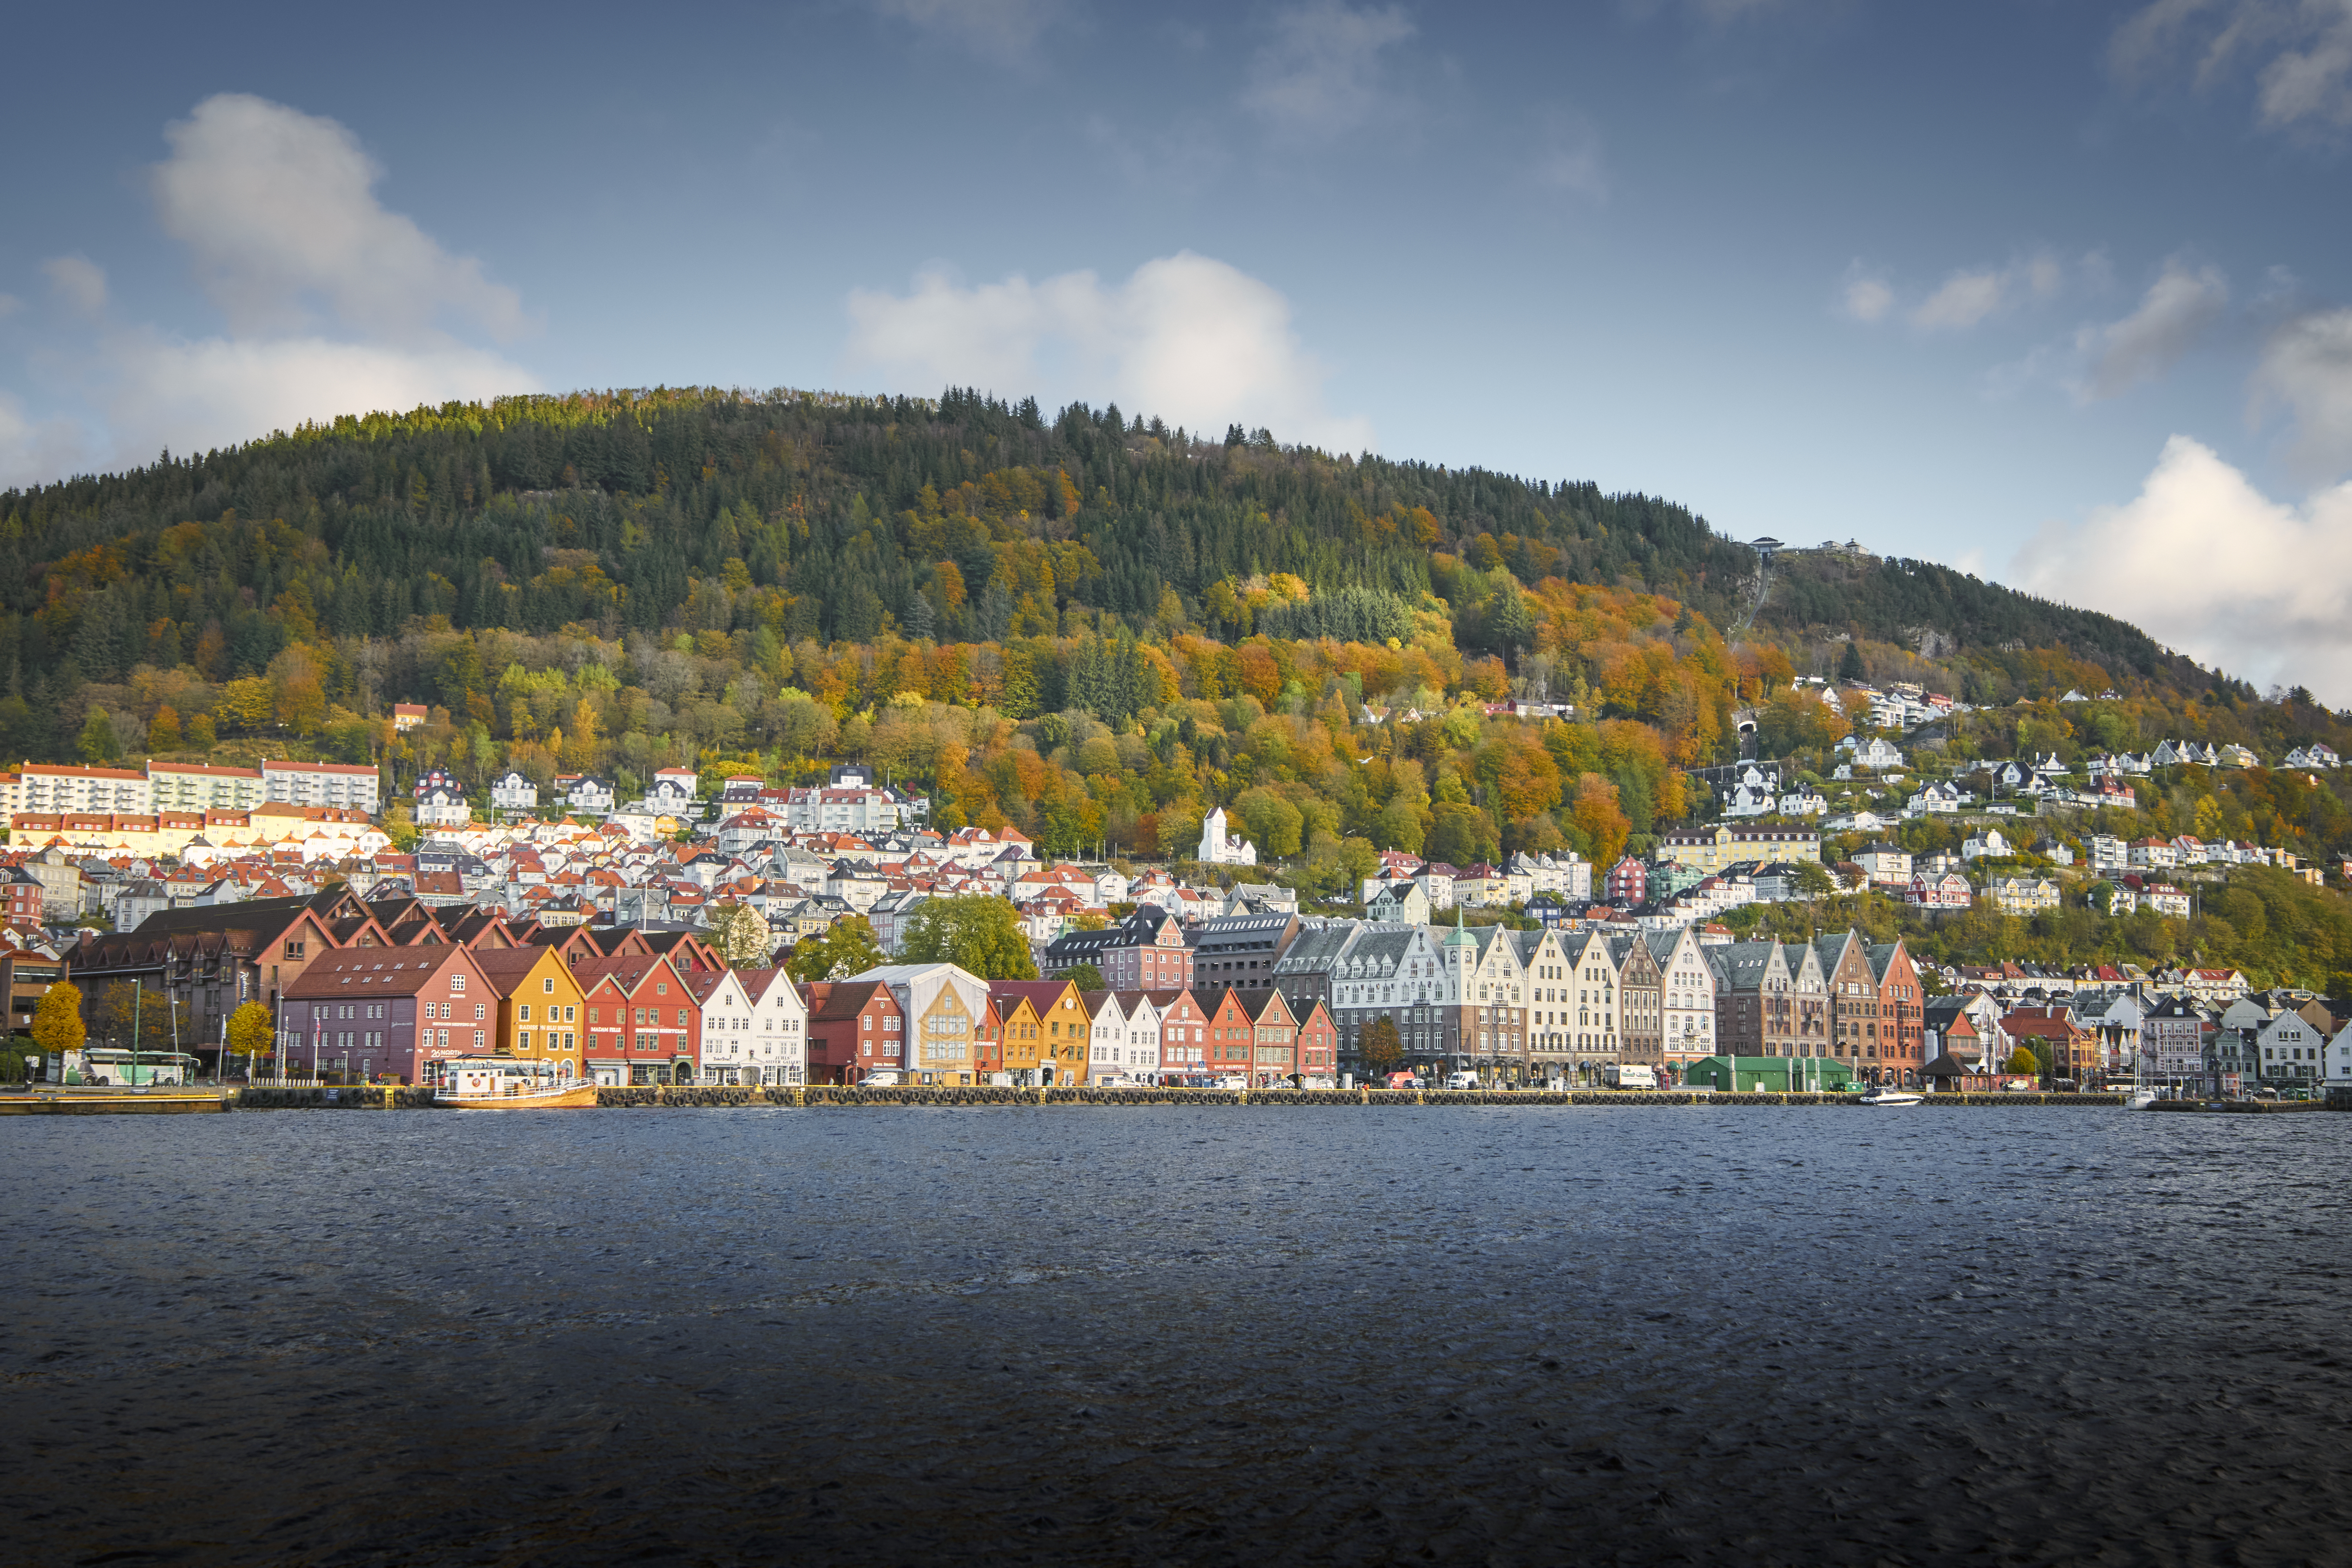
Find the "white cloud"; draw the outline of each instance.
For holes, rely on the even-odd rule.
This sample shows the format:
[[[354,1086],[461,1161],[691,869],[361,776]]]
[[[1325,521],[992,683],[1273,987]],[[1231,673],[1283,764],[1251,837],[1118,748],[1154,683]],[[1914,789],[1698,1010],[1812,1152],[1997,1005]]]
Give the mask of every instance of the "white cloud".
[[[1335,0],[1325,0],[1282,13],[1274,19],[1274,39],[1256,56],[1242,103],[1278,131],[1313,137],[1338,135],[1370,121],[1388,94],[1381,52],[1413,37],[1416,29],[1401,5],[1357,10]]]
[[[188,247],[197,277],[228,321],[226,334],[191,338],[149,324],[101,329],[77,363],[52,352],[52,377],[100,416],[89,429],[65,416],[33,421],[15,404],[0,405],[0,482],[37,483],[80,468],[148,462],[161,447],[197,451],[257,438],[309,420],[537,389],[537,379],[519,364],[450,335],[451,323],[504,339],[530,325],[513,289],[488,281],[478,259],[450,254],[406,216],[385,210],[373,194],[380,171],[344,126],[246,94],[210,97],[166,132],[173,156],[152,171],[151,190],[163,229]],[[46,264],[53,286],[86,317],[107,310],[105,274],[88,259],[66,256]]]
[[[2180,64],[2192,61],[2191,79],[2199,89],[2210,89],[2252,72],[2258,121],[2275,130],[2310,125],[2352,126],[2352,0],[2154,0],[2120,26],[2110,42],[2109,59],[2117,77],[2138,87],[2174,74]]]
[[[189,119],[166,129],[173,155],[151,172],[159,222],[191,250],[199,279],[227,318],[232,336],[306,331],[315,326],[314,300],[322,302],[345,327],[374,339],[427,341],[445,318],[468,321],[504,342],[528,326],[515,290],[487,280],[478,259],[450,255],[406,216],[383,209],[372,190],[383,172],[341,124],[247,94],[219,94],[199,103]]]
[[[2296,432],[2290,451],[2306,475],[2333,476],[2352,463],[2352,308],[2340,307],[2302,314],[2277,329],[2266,344],[2252,380],[2256,411],[2283,405],[2293,416]]]
[[[2046,249],[2020,257],[2004,265],[1955,269],[1934,291],[1907,310],[1907,318],[1913,326],[1927,331],[1966,331],[2029,300],[2046,300],[2057,295],[2066,284],[2069,263]],[[1874,322],[1887,318],[1898,300],[1894,284],[1858,259],[1850,265],[1841,287],[1841,309],[1857,321]],[[2096,256],[2084,258],[2080,269],[2095,278],[2105,263]]]
[[[1329,413],[1323,394],[1328,373],[1296,336],[1287,300],[1276,289],[1219,260],[1182,252],[1145,263],[1124,284],[1106,285],[1091,271],[1070,272],[1034,284],[1017,275],[1000,283],[964,288],[936,270],[920,275],[908,296],[859,289],[847,301],[853,328],[844,358],[851,364],[928,391],[947,384],[970,384],[1012,395],[1059,382],[1056,396],[1108,400],[1202,431],[1221,431],[1228,423],[1269,426],[1280,438],[1345,451],[1371,446],[1369,422]]]
[[[2006,275],[1994,270],[1958,271],[1910,313],[1914,324],[1928,330],[1967,330],[2003,310],[2008,301],[2009,289]]]
[[[2098,509],[2078,525],[2052,524],[2018,553],[2011,580],[2032,592],[2118,615],[2183,653],[2262,685],[2301,682],[2336,706],[2352,705],[2352,622],[2343,615],[2340,586],[2352,574],[2352,484],[2324,490],[2297,507],[2272,500],[2210,448],[2187,437],[2173,436],[2137,498],[2123,506]]]
[[[2143,382],[2156,379],[2176,363],[2224,312],[2230,296],[2226,280],[2219,269],[2209,266],[2193,271],[2179,260],[2169,261],[2132,315],[2105,326],[2081,328],[2076,336],[2076,348],[2084,358],[2084,378],[2076,390],[2081,401],[2112,398]]]
[[[64,256],[47,260],[42,267],[55,291],[79,314],[94,319],[103,311],[109,293],[103,270],[82,257]]]
[[[942,37],[986,59],[1011,66],[1032,63],[1041,34],[1064,14],[1061,0],[873,0],[875,12],[886,17],[907,22],[921,31]]]
[[[1841,309],[1850,319],[1866,324],[1874,324],[1885,319],[1895,305],[1895,295],[1892,287],[1883,279],[1864,270],[1858,260],[1850,268],[1841,292]]]

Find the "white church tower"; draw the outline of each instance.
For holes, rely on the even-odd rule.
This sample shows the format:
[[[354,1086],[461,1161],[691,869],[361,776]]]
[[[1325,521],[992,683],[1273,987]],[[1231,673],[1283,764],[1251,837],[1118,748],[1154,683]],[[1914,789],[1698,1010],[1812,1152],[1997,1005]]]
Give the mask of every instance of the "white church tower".
[[[1203,863],[1250,866],[1256,863],[1255,847],[1246,840],[1228,837],[1226,816],[1222,807],[1216,807],[1204,818],[1197,858]]]

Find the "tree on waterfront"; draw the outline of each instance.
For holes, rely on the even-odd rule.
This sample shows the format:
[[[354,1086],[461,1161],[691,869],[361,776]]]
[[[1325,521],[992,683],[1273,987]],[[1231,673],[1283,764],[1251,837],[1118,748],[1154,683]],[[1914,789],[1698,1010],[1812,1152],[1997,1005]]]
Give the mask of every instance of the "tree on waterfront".
[[[860,914],[838,921],[825,931],[800,939],[786,963],[787,973],[795,982],[809,983],[843,979],[888,962],[867,919]]]
[[[91,1007],[91,1022],[100,1037],[109,1044],[128,1044],[137,1004],[133,985],[125,980],[107,983],[98,993]]]
[[[42,996],[37,1007],[32,1028],[33,1037],[43,1052],[56,1056],[81,1049],[87,1034],[80,1016],[81,992],[68,982],[52,985]]]
[[[2038,1074],[2042,1069],[2042,1063],[2034,1052],[2027,1047],[2021,1044],[2012,1050],[2005,1065],[2005,1070],[2011,1074]]]
[[[1002,897],[929,899],[918,906],[907,924],[901,953],[903,963],[950,963],[982,978],[996,980],[1031,980],[1038,974],[1015,908]]]
[[[273,1034],[273,1023],[269,1009],[259,1002],[247,1002],[236,1008],[230,1017],[227,1027],[227,1046],[231,1053],[251,1060],[268,1052]]]
[[[1363,1027],[1359,1050],[1367,1067],[1378,1074],[1391,1070],[1402,1056],[1400,1034],[1392,1018],[1382,1015]]]
[[[1097,965],[1083,963],[1062,972],[1056,977],[1069,982],[1083,994],[1108,989],[1106,980]]]
[[[772,961],[776,938],[763,915],[747,904],[732,903],[714,910],[709,925],[711,944],[731,968],[764,967]]]

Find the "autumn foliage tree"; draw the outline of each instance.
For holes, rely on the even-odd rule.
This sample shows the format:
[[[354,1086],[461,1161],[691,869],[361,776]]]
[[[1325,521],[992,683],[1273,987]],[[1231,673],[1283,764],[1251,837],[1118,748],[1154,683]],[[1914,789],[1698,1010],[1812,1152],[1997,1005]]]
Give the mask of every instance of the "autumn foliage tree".
[[[87,1034],[80,1014],[81,992],[68,981],[50,985],[36,1006],[32,1030],[33,1038],[43,1052],[54,1056],[80,1050]]]

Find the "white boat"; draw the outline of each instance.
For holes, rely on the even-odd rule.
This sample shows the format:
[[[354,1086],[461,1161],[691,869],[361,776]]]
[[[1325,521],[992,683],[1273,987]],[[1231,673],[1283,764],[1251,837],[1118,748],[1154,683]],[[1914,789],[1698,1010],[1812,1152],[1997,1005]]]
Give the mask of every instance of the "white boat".
[[[2132,1090],[2126,1096],[2125,1108],[2132,1110],[2146,1110],[2154,1106],[2159,1098],[2154,1089],[2142,1087]]]
[[[468,1058],[442,1062],[434,1101],[438,1106],[460,1109],[511,1110],[593,1108],[598,1102],[594,1081],[556,1076],[553,1064],[536,1060],[502,1058]]]
[[[1882,1106],[1911,1106],[1922,1103],[1925,1097],[1918,1093],[1880,1085],[1866,1091],[1860,1098],[1860,1102],[1866,1105]]]

